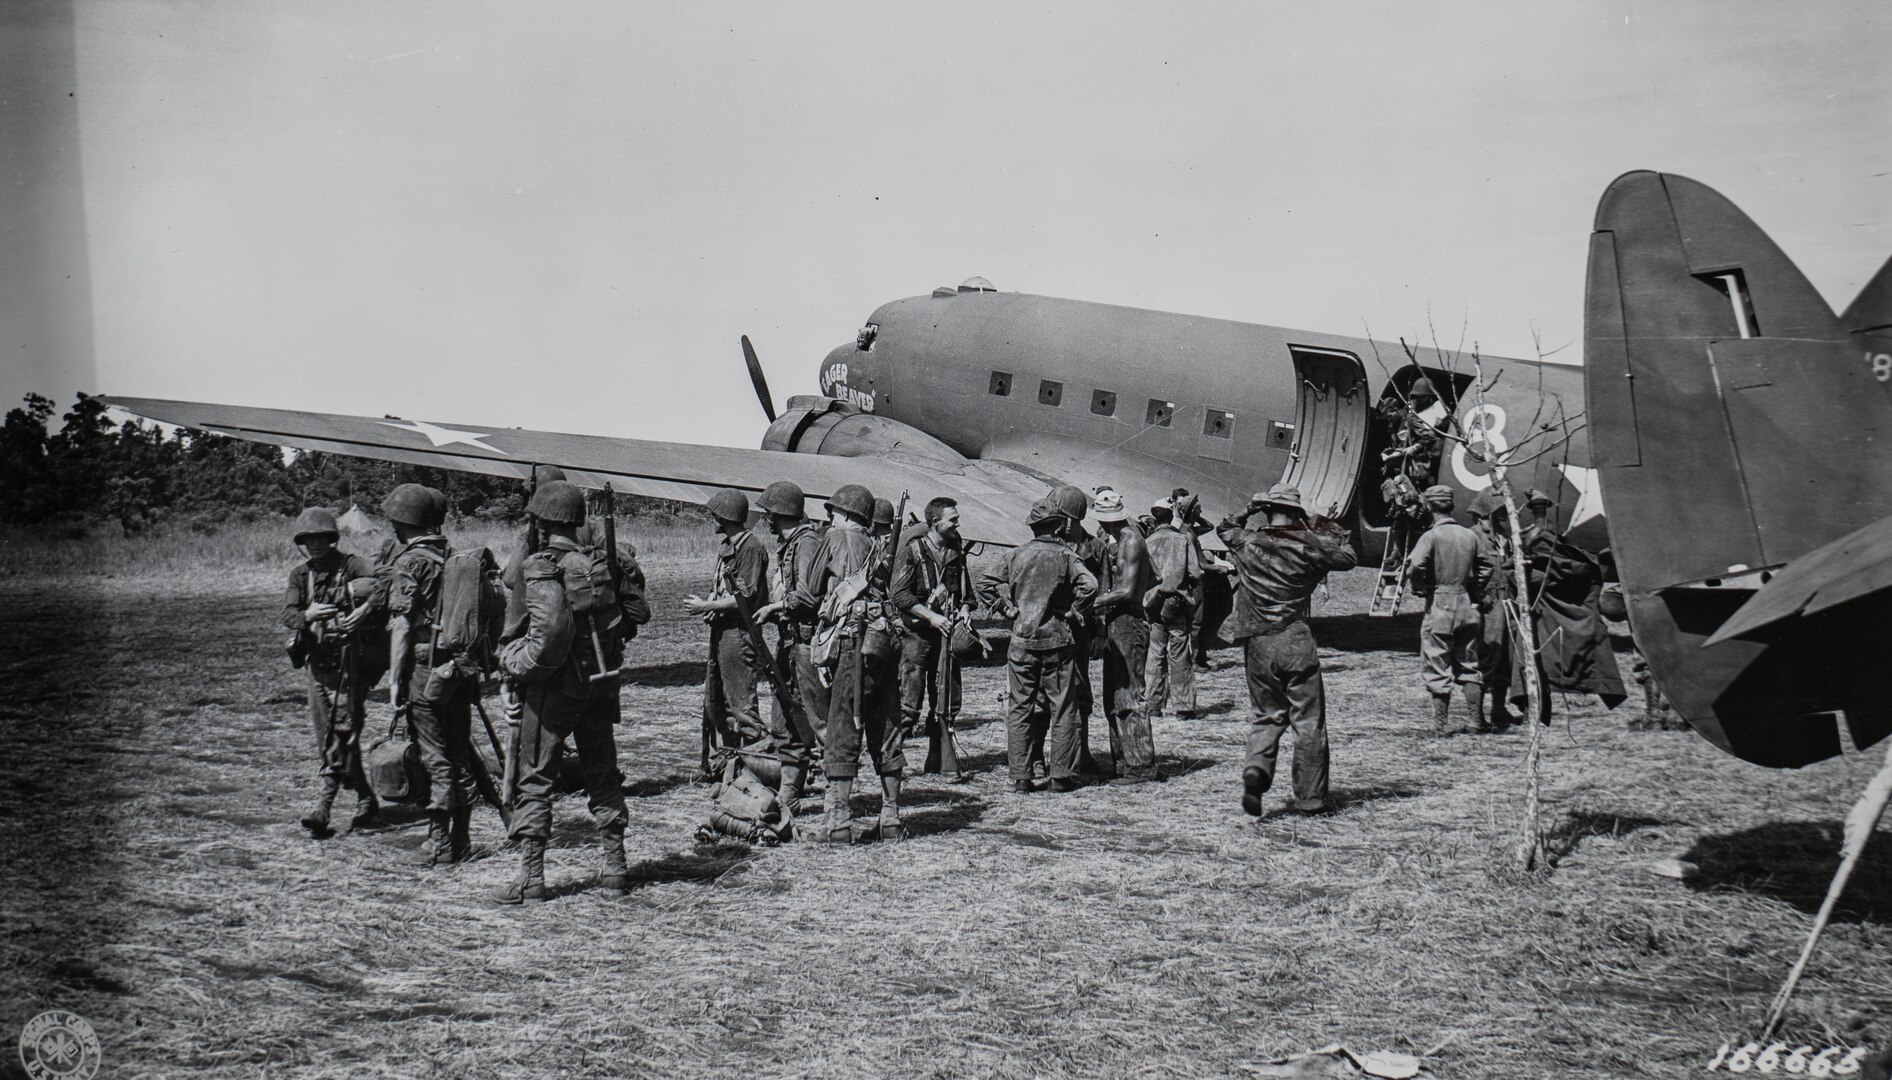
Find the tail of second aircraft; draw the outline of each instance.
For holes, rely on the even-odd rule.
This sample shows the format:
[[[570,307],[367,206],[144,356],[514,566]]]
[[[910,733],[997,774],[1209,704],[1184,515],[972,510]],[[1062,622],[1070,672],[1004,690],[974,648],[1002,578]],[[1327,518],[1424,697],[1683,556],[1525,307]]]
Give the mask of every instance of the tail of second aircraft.
[[[1892,607],[1886,587],[1866,587],[1892,565],[1892,260],[1839,317],[1789,259],[1747,216],[1713,190],[1682,177],[1638,171],[1615,180],[1599,205],[1590,254],[1586,323],[1586,397],[1591,447],[1635,634],[1667,696],[1702,734],[1739,757],[1766,765],[1802,765],[1840,752],[1839,729],[1816,714],[1843,712],[1858,746],[1892,732],[1892,672],[1877,634],[1859,632]]]

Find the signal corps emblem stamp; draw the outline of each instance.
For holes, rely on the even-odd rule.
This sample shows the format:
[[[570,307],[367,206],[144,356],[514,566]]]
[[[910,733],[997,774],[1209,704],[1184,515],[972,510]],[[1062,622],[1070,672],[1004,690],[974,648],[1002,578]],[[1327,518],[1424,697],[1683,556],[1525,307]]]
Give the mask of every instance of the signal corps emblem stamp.
[[[33,1080],[90,1080],[97,1075],[101,1060],[101,1046],[95,1031],[85,1019],[69,1011],[49,1010],[34,1017],[23,1027],[19,1042],[19,1053],[26,1075]]]

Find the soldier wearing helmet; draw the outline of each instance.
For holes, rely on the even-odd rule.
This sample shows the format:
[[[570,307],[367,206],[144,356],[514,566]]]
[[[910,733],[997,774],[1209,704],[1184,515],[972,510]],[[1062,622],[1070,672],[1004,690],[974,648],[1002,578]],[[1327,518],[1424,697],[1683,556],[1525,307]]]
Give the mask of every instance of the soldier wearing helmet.
[[[629,885],[623,842],[628,819],[614,730],[621,717],[619,677],[628,627],[644,602],[641,593],[625,587],[623,568],[580,535],[587,518],[584,492],[566,481],[540,482],[527,507],[532,523],[544,541],[539,549],[525,556],[519,572],[527,615],[524,625],[514,628],[501,650],[501,667],[516,685],[520,703],[516,802],[509,835],[520,842],[521,866],[517,877],[492,897],[501,904],[535,903],[545,900],[544,856],[552,825],[552,795],[566,738],[574,743],[600,838],[599,887],[620,896]]]
[[[1483,632],[1482,604],[1496,557],[1494,548],[1481,543],[1477,534],[1453,519],[1454,493],[1450,486],[1436,485],[1424,491],[1424,500],[1433,517],[1431,527],[1416,540],[1405,564],[1414,592],[1427,598],[1420,645],[1425,686],[1432,699],[1432,724],[1436,734],[1470,733],[1485,729],[1484,690],[1479,651]],[[1463,712],[1454,718],[1450,707],[1455,686],[1459,690]]]
[[[881,778],[883,800],[878,829],[881,838],[894,839],[905,834],[899,818],[899,800],[905,766],[898,709],[896,624],[898,616],[888,598],[889,560],[871,532],[875,498],[867,488],[852,483],[838,488],[827,502],[832,521],[811,575],[798,586],[793,603],[818,607],[817,643],[831,642],[834,652],[826,742],[823,765],[828,781],[826,830],[817,837],[840,844],[854,840],[850,801],[863,747]]]
[[[953,625],[968,615],[972,599],[965,552],[959,529],[960,514],[956,500],[944,496],[931,499],[924,508],[926,531],[905,539],[895,557],[891,587],[892,601],[904,621],[907,632],[903,639],[899,673],[902,722],[909,735],[924,728],[929,740],[924,773],[950,772],[961,779],[949,732],[961,706],[961,679],[947,647]]]
[[[369,824],[379,808],[362,769],[360,737],[365,715],[365,694],[379,671],[379,657],[369,655],[370,648],[385,649],[376,631],[385,614],[386,594],[371,561],[338,548],[340,531],[333,512],[313,506],[302,511],[295,525],[294,542],[306,558],[289,571],[281,624],[292,633],[288,645],[291,662],[307,672],[307,701],[317,749],[317,796],[300,823],[315,839],[330,836],[330,811],[338,791],[344,787],[357,795],[351,828]]]
[[[805,494],[797,484],[786,480],[770,484],[757,500],[757,507],[767,515],[768,528],[778,541],[769,588],[774,600],[756,612],[757,622],[776,621],[779,632],[778,665],[793,684],[786,689],[799,708],[785,714],[778,700],[770,729],[782,756],[782,782],[777,795],[789,810],[805,790],[807,774],[825,743],[830,695],[816,668],[811,647],[818,609],[806,599],[802,586],[814,576],[825,529],[805,517]]]
[[[1099,583],[1070,544],[1079,520],[1053,492],[1032,505],[1026,519],[1034,538],[981,571],[977,591],[985,606],[1012,618],[1012,635],[1008,653],[1007,758],[1015,792],[1031,793],[1032,744],[1043,737],[1050,787],[1067,792],[1080,786],[1077,692],[1079,626],[1088,618]]]
[[[1102,559],[1095,609],[1103,623],[1104,645],[1102,692],[1111,733],[1113,784],[1134,784],[1156,779],[1153,739],[1148,720],[1143,711],[1144,679],[1150,630],[1140,600],[1153,584],[1154,575],[1141,531],[1129,522],[1122,495],[1107,486],[1096,491],[1091,512],[1099,524]]]
[[[389,569],[390,699],[395,710],[406,715],[428,779],[428,839],[420,865],[435,866],[461,862],[471,854],[469,827],[475,787],[470,760],[471,707],[479,689],[471,680],[455,680],[436,698],[427,693],[435,662],[432,646],[439,601],[440,573],[451,551],[442,529],[447,504],[444,493],[417,483],[403,483],[388,493],[381,507],[396,531],[396,546]]]
[[[1524,548],[1528,553],[1535,547],[1540,538],[1560,539],[1561,535],[1555,527],[1551,516],[1556,506],[1555,499],[1540,489],[1531,489],[1526,496],[1525,505],[1527,517],[1520,523]]]
[[[891,537],[895,530],[896,507],[889,499],[875,497],[871,524],[871,535],[878,539]]]
[[[1227,638],[1243,645],[1245,670],[1253,712],[1243,773],[1243,810],[1259,818],[1263,797],[1276,775],[1280,740],[1291,727],[1295,731],[1292,808],[1305,814],[1328,810],[1329,774],[1324,688],[1317,648],[1307,619],[1310,596],[1328,573],[1353,567],[1357,561],[1345,528],[1332,520],[1310,517],[1295,486],[1277,483],[1270,491],[1253,496],[1246,511],[1223,520],[1217,532],[1231,553],[1239,584],[1233,610],[1223,629]]]
[[[763,543],[749,529],[750,504],[744,493],[725,488],[714,493],[706,504],[720,538],[713,586],[707,599],[691,593],[684,601],[685,610],[704,619],[710,630],[710,648],[705,677],[705,712],[710,731],[718,745],[729,750],[763,743],[769,735],[760,715],[757,691],[762,661],[741,612],[755,613],[768,603],[769,559]]]

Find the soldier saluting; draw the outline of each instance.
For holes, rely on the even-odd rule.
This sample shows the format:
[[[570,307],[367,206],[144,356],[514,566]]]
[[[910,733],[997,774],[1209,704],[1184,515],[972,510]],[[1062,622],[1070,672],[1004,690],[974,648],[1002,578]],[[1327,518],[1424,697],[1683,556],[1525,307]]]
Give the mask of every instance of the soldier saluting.
[[[585,521],[584,493],[567,481],[540,483],[527,508],[543,538],[543,545],[521,561],[526,622],[501,651],[501,665],[518,686],[523,710],[519,735],[517,796],[510,834],[521,843],[522,861],[519,876],[492,897],[501,904],[539,903],[548,898],[544,883],[544,854],[552,823],[551,798],[565,737],[574,739],[589,798],[589,809],[600,830],[600,888],[621,895],[629,887],[623,840],[628,819],[613,727],[620,720],[619,677],[629,620],[621,606],[631,597],[606,551],[582,542],[578,534]]]
[[[378,660],[365,654],[366,643],[355,633],[385,609],[385,597],[371,561],[338,548],[339,530],[334,514],[324,508],[304,508],[296,523],[294,541],[306,557],[288,575],[282,624],[293,633],[289,647],[292,663],[306,670],[308,708],[314,731],[317,754],[318,795],[310,810],[302,816],[301,823],[316,839],[330,835],[330,810],[339,789],[345,786],[357,796],[351,827],[367,825],[379,807],[363,773],[360,742],[370,670],[378,671]]]
[[[470,855],[470,817],[475,788],[469,760],[473,752],[470,741],[471,707],[478,690],[477,680],[458,679],[444,685],[438,697],[428,695],[429,684],[436,662],[433,646],[440,596],[440,575],[449,553],[448,541],[441,532],[447,506],[444,494],[415,482],[395,487],[383,500],[382,510],[394,526],[399,547],[391,564],[388,600],[390,643],[390,700],[397,712],[405,711],[428,778],[428,843],[421,865],[430,866],[460,862]]]

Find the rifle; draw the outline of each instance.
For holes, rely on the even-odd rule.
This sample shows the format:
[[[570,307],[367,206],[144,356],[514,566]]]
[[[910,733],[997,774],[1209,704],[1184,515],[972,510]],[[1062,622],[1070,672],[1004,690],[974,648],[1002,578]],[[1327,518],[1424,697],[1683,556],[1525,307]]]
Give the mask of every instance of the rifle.
[[[620,670],[607,664],[594,612],[586,614],[586,621],[599,670],[587,680],[592,684],[617,680],[620,676]],[[604,489],[606,493],[605,527],[608,571],[615,591],[618,574],[615,546],[615,526],[613,510],[614,500],[608,481]]]
[[[932,733],[924,772],[955,776],[961,773],[951,724],[952,680],[955,659],[951,650],[952,629],[963,616],[963,609],[949,624],[941,639],[935,698],[935,729]]]
[[[469,769],[472,773],[479,794],[498,810],[504,824],[510,829],[511,819],[510,802],[495,785],[483,757],[469,739],[468,748]],[[496,731],[477,694],[473,699],[473,707],[481,719],[496,757],[500,752]]]

